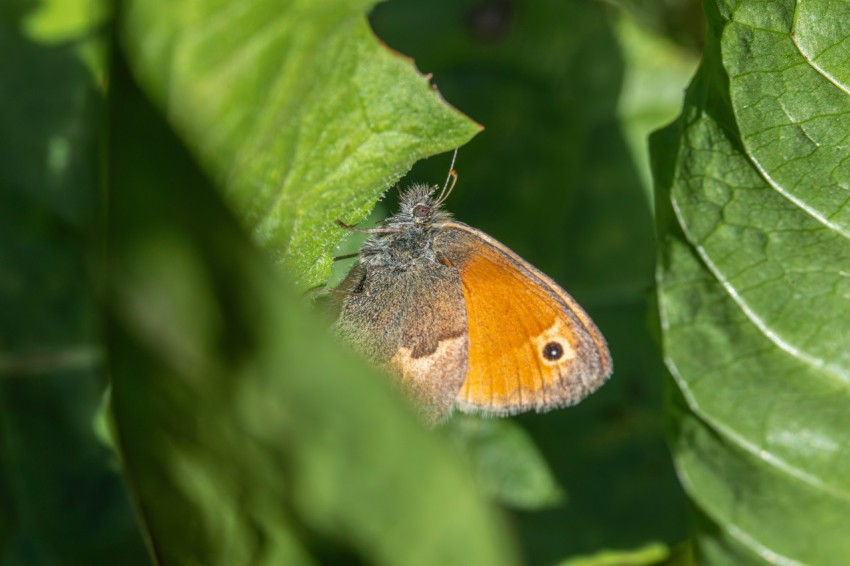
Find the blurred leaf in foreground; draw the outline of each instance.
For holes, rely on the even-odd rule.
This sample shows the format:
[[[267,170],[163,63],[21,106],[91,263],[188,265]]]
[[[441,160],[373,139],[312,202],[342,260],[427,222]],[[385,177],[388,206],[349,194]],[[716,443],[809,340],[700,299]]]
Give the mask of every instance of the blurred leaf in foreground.
[[[604,550],[588,556],[575,557],[559,563],[558,566],[657,566],[663,564],[667,564],[667,560],[670,556],[670,551],[665,545],[657,543],[651,543],[640,548],[633,550]]]
[[[148,564],[148,558],[121,478],[114,466],[113,457],[96,439],[92,423],[106,386],[96,294],[99,260],[101,202],[98,163],[102,134],[103,90],[98,86],[105,71],[105,36],[97,31],[99,2],[88,2],[91,9],[71,25],[53,26],[74,3],[4,2],[0,4],[0,302],[0,564],[38,566],[64,564]]]
[[[185,564],[259,564],[330,563],[354,556],[368,563],[433,564],[512,564],[515,555],[497,514],[477,498],[473,483],[440,438],[421,427],[387,382],[341,351],[297,301],[295,293],[266,264],[157,115],[119,73],[114,82],[123,102],[113,114],[114,154],[110,295],[116,319],[111,338],[115,417],[128,476],[135,489],[154,548],[162,562]]]

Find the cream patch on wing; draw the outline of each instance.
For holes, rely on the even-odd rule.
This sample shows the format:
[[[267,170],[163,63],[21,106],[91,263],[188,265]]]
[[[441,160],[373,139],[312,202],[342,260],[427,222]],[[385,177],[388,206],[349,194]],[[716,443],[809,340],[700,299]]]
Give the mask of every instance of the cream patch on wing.
[[[466,343],[466,335],[440,341],[436,350],[429,354],[418,358],[411,356],[411,348],[400,347],[390,361],[391,368],[403,376],[403,381],[420,378],[424,376],[437,376],[454,370],[457,363],[465,357]]]
[[[400,347],[389,363],[393,371],[400,376],[405,391],[410,392],[429,422],[438,422],[446,418],[451,411],[456,397],[465,379],[468,336],[464,335],[441,340],[433,353],[419,357],[412,357],[410,348]]]
[[[550,327],[531,340],[533,344],[539,360],[544,366],[551,367],[561,366],[567,364],[576,357],[576,350],[571,346],[569,338],[572,334],[560,319],[556,319],[555,323]],[[551,347],[556,344],[561,348],[561,355],[554,359],[549,359],[545,354],[546,349]]]

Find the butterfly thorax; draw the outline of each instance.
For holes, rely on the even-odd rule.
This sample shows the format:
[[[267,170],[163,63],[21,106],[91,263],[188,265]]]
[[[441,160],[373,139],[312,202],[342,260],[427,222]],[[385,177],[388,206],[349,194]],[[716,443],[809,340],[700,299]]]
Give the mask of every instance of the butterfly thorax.
[[[385,220],[380,226],[394,231],[374,235],[363,244],[360,254],[361,262],[367,267],[380,267],[403,271],[410,269],[423,262],[436,262],[436,253],[433,248],[434,236],[439,226],[451,219],[451,215],[440,208],[433,195],[437,188],[424,185],[413,185],[400,196],[400,211]]]

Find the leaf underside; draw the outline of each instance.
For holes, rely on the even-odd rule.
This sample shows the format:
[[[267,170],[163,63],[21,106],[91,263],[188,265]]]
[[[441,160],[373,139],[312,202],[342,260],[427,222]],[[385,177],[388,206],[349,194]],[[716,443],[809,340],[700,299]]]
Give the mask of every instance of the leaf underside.
[[[828,2],[807,1],[708,5],[710,31],[704,61],[688,92],[680,120],[653,139],[661,246],[658,279],[666,361],[679,389],[673,402],[673,445],[681,480],[706,520],[696,542],[705,563],[762,562],[839,564],[850,551],[845,522],[850,513],[850,459],[846,432],[850,427],[850,215],[850,99],[846,85],[850,59],[835,54],[847,53],[847,32],[824,21],[846,22],[847,7]]]

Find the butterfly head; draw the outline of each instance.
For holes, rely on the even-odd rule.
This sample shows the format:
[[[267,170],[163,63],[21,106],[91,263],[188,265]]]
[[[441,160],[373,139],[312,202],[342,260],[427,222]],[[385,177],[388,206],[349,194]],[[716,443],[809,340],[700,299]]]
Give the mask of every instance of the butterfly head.
[[[457,149],[455,149],[446,182],[443,187],[418,184],[412,186],[401,194],[400,201],[400,212],[392,219],[397,223],[415,227],[426,228],[443,221],[447,221],[451,218],[449,214],[441,210],[441,206],[455,187],[458,175],[454,169],[455,162],[457,155]]]
[[[416,227],[427,228],[440,221],[449,219],[449,215],[442,210],[440,202],[436,194],[438,187],[417,184],[412,186],[403,192],[400,199],[400,209],[393,219],[395,223]]]

